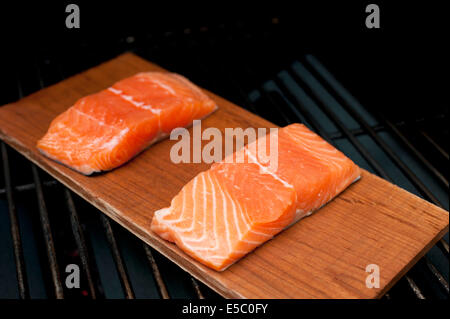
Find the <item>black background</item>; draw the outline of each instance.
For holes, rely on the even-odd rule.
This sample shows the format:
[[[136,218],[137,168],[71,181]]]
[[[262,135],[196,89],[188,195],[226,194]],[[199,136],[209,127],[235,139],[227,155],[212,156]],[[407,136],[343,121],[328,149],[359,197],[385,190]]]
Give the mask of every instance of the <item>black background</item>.
[[[448,28],[445,24],[445,9],[442,2],[425,2],[389,1],[310,1],[297,3],[273,1],[266,3],[234,2],[230,1],[202,3],[184,2],[124,1],[120,2],[106,1],[57,1],[44,3],[36,2],[1,5],[1,38],[3,58],[0,62],[6,68],[20,62],[49,52],[68,58],[81,59],[97,52],[117,52],[117,39],[131,35],[137,37],[152,34],[156,35],[188,28],[195,29],[203,26],[234,25],[238,22],[244,25],[244,29],[264,38],[264,25],[274,17],[280,21],[277,39],[264,46],[264,41],[246,43],[234,49],[238,58],[256,60],[262,68],[275,68],[299,53],[314,53],[331,65],[333,71],[351,87],[353,91],[369,107],[384,108],[401,113],[423,112],[424,108],[430,111],[437,109],[441,111],[445,104],[445,88],[448,56],[444,51],[444,45],[448,40]],[[79,4],[81,13],[81,29],[67,29],[65,25],[65,6],[70,3]],[[379,4],[381,15],[381,29],[367,29],[364,22],[366,17],[365,8],[371,2]],[[213,59],[219,48],[211,48],[209,54]],[[187,52],[174,52],[175,58]],[[143,45],[152,45],[150,40]]]

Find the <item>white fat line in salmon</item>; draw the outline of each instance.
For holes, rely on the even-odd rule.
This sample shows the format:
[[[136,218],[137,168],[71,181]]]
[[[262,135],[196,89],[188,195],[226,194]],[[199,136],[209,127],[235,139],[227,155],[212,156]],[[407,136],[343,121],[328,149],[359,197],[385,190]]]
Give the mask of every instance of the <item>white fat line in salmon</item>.
[[[113,136],[110,140],[102,145],[102,148],[105,149],[111,150],[119,144],[124,136],[129,132],[129,128],[127,126],[126,128],[121,130],[118,135]]]
[[[213,211],[213,223],[214,243],[214,247],[204,247],[196,248],[196,250],[206,250],[206,251],[210,250],[214,251],[219,248],[219,243],[217,231],[216,214],[217,205],[214,187],[212,187]],[[184,207],[186,207],[185,197],[184,193],[185,189],[183,187],[182,213],[181,211],[180,217],[174,220],[165,220],[166,223],[170,224],[170,228],[176,229],[181,232],[185,232],[185,229],[178,227],[174,224],[183,220],[185,211]],[[171,208],[169,207],[156,211],[154,216],[157,218],[165,219],[163,218],[171,213]],[[191,245],[187,244],[187,242],[194,242],[198,243],[202,241],[196,239],[192,239],[190,238],[185,240],[184,245],[192,249],[195,248]],[[208,174],[208,179],[211,185],[211,186],[215,186],[214,185],[213,181]],[[206,234],[202,234],[202,238],[204,235],[206,239]],[[205,233],[206,231],[205,226],[203,229]]]
[[[123,99],[131,103],[135,106],[143,109],[148,110],[155,114],[160,114],[161,110],[157,109],[154,109],[151,105],[147,105],[143,102],[136,101],[132,96],[126,95],[120,90],[109,87],[108,90]]]
[[[215,190],[214,186],[213,181],[210,175],[208,173],[208,177],[210,181],[212,188],[213,208],[213,221],[214,235],[214,239],[215,243],[214,250],[215,250],[219,247],[217,230],[216,219],[216,213],[217,205],[216,201]]]
[[[285,186],[290,188],[294,188],[294,186],[290,184],[286,181],[281,178],[273,172],[269,170],[269,167],[266,167],[259,163],[259,162],[255,156],[249,151],[245,150],[245,152],[247,152],[248,157],[260,168],[260,172],[263,174],[268,174],[272,176],[274,178],[279,181]]]
[[[79,110],[75,108],[73,108],[74,111],[80,115],[84,116],[97,123],[102,126],[109,127],[107,128],[115,129],[115,127],[107,124],[103,121],[99,120],[92,116]],[[84,100],[80,103],[84,104]]]
[[[108,90],[117,95],[123,94],[122,93],[122,91],[117,89],[115,89],[111,87],[109,87]]]
[[[163,83],[158,80],[154,79],[152,79],[152,82],[157,84],[159,86],[167,91],[172,95],[176,95],[176,92],[169,86]]]
[[[205,195],[203,198],[203,225],[206,225],[207,209],[207,198]],[[203,227],[202,235],[199,237],[199,241],[204,241],[202,240],[206,239],[206,227]],[[203,173],[202,177],[203,185],[203,194],[206,194],[206,180]]]
[[[238,235],[238,239],[241,240],[242,240],[243,236],[241,230],[239,226],[237,213],[236,204],[227,191],[225,191],[226,196],[227,196],[230,201],[232,205],[233,212],[233,216],[235,225]],[[242,208],[239,209],[242,211]]]

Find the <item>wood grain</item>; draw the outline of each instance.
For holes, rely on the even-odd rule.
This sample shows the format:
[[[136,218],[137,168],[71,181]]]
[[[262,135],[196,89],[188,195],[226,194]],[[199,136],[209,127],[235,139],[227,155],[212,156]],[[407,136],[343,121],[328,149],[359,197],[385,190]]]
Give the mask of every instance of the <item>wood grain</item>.
[[[350,187],[338,197],[318,212],[294,225],[241,260],[222,273],[211,270],[190,258],[175,246],[159,238],[149,228],[154,211],[167,206],[183,185],[198,173],[207,169],[207,164],[173,164],[169,159],[170,148],[176,141],[166,140],[155,145],[127,164],[111,172],[91,177],[83,176],[40,155],[35,146],[36,142],[46,131],[52,119],[69,107],[80,97],[102,90],[117,81],[138,72],[163,69],[132,54],[128,53],[40,91],[13,103],[0,108],[0,137],[25,156],[110,217],[194,276],[224,296],[231,298],[378,298],[385,292],[429,249],[448,231],[449,213],[365,171],[361,180]],[[207,91],[221,108],[202,122],[202,128],[217,127],[223,131],[225,127],[276,127],[273,124]],[[365,270],[368,264],[376,264],[380,267],[381,287],[377,289],[366,288],[365,281],[368,274]]]

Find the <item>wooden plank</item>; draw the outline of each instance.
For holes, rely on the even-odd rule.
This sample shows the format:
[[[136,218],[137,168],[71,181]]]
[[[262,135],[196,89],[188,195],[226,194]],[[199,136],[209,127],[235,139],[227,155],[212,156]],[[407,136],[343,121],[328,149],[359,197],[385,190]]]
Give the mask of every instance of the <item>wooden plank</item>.
[[[337,198],[313,215],[299,222],[259,248],[223,272],[216,272],[198,263],[186,255],[174,245],[159,238],[149,228],[154,210],[167,206],[183,185],[200,172],[209,168],[208,164],[174,164],[169,160],[170,148],[176,141],[166,140],[155,145],[124,166],[108,173],[90,177],[83,176],[40,155],[35,146],[36,142],[46,131],[52,119],[70,106],[81,97],[108,87],[116,81],[139,72],[162,69],[132,54],[124,54],[110,61],[35,93],[16,102],[0,108],[0,137],[32,161],[103,212],[197,278],[224,296],[232,298],[378,298],[385,292],[429,249],[448,231],[449,213],[365,171],[361,180],[350,187]],[[216,127],[224,131],[224,127],[275,127],[274,125],[207,91],[221,108],[202,122],[202,128]],[[380,270],[380,288],[368,289],[365,283],[368,274],[365,270],[368,264],[377,264]]]

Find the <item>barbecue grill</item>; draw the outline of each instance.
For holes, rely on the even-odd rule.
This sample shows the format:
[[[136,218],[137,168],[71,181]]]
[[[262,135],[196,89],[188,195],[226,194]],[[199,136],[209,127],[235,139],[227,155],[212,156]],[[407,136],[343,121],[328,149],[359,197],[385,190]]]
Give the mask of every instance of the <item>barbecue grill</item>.
[[[363,76],[357,61],[352,65],[351,58],[324,54],[316,41],[300,46],[292,44],[293,21],[282,15],[268,15],[258,21],[233,19],[200,25],[192,25],[157,31],[118,32],[117,36],[98,42],[92,37],[78,37],[75,45],[59,48],[44,43],[27,56],[11,56],[4,66],[4,89],[0,96],[0,105],[13,101],[127,51],[131,51],[172,71],[185,75],[195,83],[281,126],[296,122],[302,122],[345,153],[360,166],[441,207],[448,210],[448,106],[442,105],[442,100],[429,99],[427,107],[396,107],[403,84],[399,84],[399,93],[391,99],[389,85],[380,85],[375,98],[366,87],[374,87],[369,75]],[[222,298],[125,230],[2,142],[1,146],[0,205],[0,298]],[[391,299],[409,298],[430,299],[447,299],[449,294],[448,233],[383,297]],[[80,265],[81,289],[68,289],[65,284],[67,264]],[[364,79],[366,86],[354,80]],[[391,84],[396,79],[386,79]],[[422,102],[420,95],[417,104]]]

